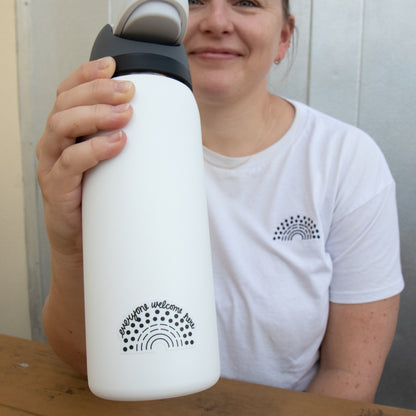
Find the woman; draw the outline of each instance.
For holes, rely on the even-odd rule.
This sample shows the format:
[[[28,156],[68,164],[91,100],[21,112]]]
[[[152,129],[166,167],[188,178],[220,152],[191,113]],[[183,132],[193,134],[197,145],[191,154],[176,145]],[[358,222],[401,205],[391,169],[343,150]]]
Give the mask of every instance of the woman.
[[[270,94],[266,88],[267,74],[272,64],[279,64],[289,49],[295,19],[289,14],[289,2],[284,0],[192,0],[185,46],[189,57],[195,95],[200,110],[204,145],[222,369],[222,376],[253,382],[359,400],[373,401],[384,363],[394,335],[403,281],[400,266],[394,183],[383,157],[373,141],[360,131],[302,105]],[[101,161],[118,156],[128,139],[122,130],[133,114],[129,102],[134,94],[132,84],[111,80],[115,65],[111,57],[85,64],[68,77],[58,88],[57,99],[37,148],[39,181],[44,197],[45,220],[50,240],[53,278],[43,314],[44,328],[50,343],[61,358],[80,371],[86,372],[83,303],[81,217],[81,185],[83,173]],[[75,143],[78,136],[94,135],[98,130],[118,130],[112,134],[93,138],[83,143]]]

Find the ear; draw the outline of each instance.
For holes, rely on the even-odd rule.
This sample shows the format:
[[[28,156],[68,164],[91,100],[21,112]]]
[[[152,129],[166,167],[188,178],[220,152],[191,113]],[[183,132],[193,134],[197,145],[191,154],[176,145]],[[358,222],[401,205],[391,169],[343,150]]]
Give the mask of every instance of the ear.
[[[295,26],[295,19],[293,15],[290,15],[286,22],[284,24],[282,28],[280,36],[280,40],[277,54],[275,60],[279,61],[283,60],[290,46]]]

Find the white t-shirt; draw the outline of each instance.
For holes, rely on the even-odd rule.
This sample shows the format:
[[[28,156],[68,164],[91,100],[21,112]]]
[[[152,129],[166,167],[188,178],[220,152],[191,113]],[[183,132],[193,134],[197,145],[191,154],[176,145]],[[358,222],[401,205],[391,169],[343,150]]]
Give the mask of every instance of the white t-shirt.
[[[319,351],[327,323],[329,303],[364,303],[387,298],[400,292],[404,287],[400,263],[398,227],[394,181],[381,152],[373,140],[360,130],[322,114],[298,102],[292,102],[297,109],[293,125],[284,137],[262,152],[244,158],[230,158],[204,149],[206,175],[222,373],[224,377],[303,391],[317,372]]]

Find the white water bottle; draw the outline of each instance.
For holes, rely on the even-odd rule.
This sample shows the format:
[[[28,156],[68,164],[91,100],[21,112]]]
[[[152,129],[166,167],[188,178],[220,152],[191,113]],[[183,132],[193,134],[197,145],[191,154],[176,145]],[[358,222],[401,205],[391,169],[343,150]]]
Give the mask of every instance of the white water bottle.
[[[82,200],[85,304],[88,382],[92,392],[100,397],[113,400],[147,400],[167,398],[194,393],[210,387],[219,379],[219,358],[215,308],[199,114],[192,92],[186,54],[181,43],[187,19],[187,4],[134,3],[124,14],[116,29],[119,36],[113,34],[111,26],[107,25],[100,33],[92,50],[92,60],[111,54],[117,62],[116,78],[133,81],[137,91],[131,103],[134,110],[133,118],[125,128],[127,143],[122,152],[113,159],[103,162],[85,174]],[[155,28],[166,29],[162,34],[151,32]],[[149,42],[153,38],[170,46]],[[147,35],[146,42],[137,42]]]

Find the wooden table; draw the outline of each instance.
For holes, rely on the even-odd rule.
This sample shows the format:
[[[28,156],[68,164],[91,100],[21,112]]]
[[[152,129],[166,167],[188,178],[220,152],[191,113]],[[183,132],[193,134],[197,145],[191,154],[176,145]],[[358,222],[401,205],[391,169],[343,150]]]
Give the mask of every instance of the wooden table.
[[[78,374],[58,359],[47,344],[0,335],[0,416],[46,415],[55,416],[82,416],[86,415],[115,416],[145,415],[154,416],[176,415],[185,416],[225,416],[230,415],[243,416],[247,415],[264,416],[270,415],[279,416],[416,416],[416,411],[395,408],[358,402],[328,398],[312,394],[291,391],[224,379],[220,380],[213,388],[198,394],[174,399],[146,402],[118,402],[103,400],[96,397],[89,391],[86,379]]]

